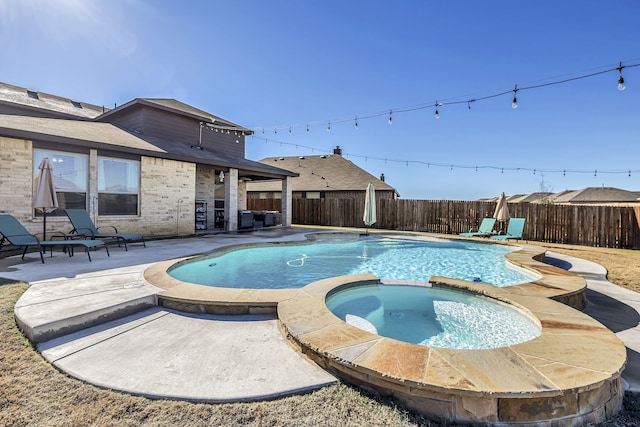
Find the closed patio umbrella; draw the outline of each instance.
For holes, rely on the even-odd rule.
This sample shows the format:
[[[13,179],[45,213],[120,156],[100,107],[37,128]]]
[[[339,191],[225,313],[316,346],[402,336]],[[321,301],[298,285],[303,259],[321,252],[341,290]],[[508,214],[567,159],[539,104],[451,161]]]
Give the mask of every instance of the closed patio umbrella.
[[[504,224],[510,217],[508,206],[506,201],[506,197],[504,192],[502,192],[498,199],[495,211],[493,217],[494,218],[499,221],[501,225],[501,229],[503,228]]]
[[[34,198],[33,207],[37,210],[43,213],[43,241],[46,241],[46,215],[58,208],[58,202],[53,179],[53,169],[48,158],[44,158],[39,165],[39,174],[37,180]]]
[[[366,189],[365,198],[365,205],[363,217],[363,221],[366,227],[369,227],[376,222],[376,208],[375,189],[372,183],[369,183]]]

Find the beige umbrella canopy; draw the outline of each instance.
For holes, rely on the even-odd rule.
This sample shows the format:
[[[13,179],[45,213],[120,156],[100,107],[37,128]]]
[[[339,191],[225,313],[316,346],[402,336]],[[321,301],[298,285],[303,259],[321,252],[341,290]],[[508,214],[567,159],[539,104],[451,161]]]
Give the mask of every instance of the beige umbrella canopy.
[[[33,207],[37,210],[43,213],[43,240],[46,240],[46,215],[58,208],[58,202],[53,179],[53,169],[48,158],[44,158],[39,165],[39,174],[37,178]]]
[[[493,217],[500,222],[500,229],[503,230],[504,228],[504,224],[510,217],[508,206],[506,201],[506,197],[504,192],[502,192],[498,199],[495,211]]]
[[[365,205],[363,217],[363,221],[366,227],[369,227],[376,222],[376,208],[375,189],[372,183],[369,183],[366,189],[365,198]]]

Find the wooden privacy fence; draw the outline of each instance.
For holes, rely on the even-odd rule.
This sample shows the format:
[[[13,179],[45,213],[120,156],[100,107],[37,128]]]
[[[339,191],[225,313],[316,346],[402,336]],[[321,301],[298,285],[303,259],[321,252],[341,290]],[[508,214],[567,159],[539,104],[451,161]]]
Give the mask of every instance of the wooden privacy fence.
[[[524,239],[533,241],[613,248],[640,249],[640,207],[538,204],[508,204],[511,217],[525,218]],[[496,202],[427,200],[382,199],[377,201],[377,222],[370,228],[454,234],[477,229],[483,217],[492,217]],[[296,224],[363,228],[364,198],[350,199],[293,199],[292,210],[292,222]],[[248,199],[248,210],[281,210],[281,201],[277,199]],[[506,229],[506,224],[497,224],[496,227]]]

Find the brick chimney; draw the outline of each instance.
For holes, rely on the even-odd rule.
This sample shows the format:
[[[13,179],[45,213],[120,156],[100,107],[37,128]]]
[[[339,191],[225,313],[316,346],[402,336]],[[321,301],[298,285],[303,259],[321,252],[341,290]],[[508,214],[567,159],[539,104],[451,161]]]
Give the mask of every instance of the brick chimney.
[[[342,156],[342,148],[341,150],[340,146],[336,146],[334,149],[333,154]]]

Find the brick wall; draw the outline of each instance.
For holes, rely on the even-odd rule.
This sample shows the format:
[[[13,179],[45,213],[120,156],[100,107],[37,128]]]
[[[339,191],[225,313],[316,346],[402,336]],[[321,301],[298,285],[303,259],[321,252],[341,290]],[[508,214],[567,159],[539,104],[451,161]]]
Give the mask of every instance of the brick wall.
[[[34,220],[32,214],[33,170],[33,153],[31,141],[10,138],[0,137],[0,212],[12,214],[32,233],[42,233],[42,219]],[[48,228],[53,228],[55,224],[48,224]]]
[[[141,161],[141,217],[134,222],[129,218],[121,218],[123,231],[126,227],[125,223],[134,226],[135,230],[145,235],[161,235],[192,234],[194,230],[194,211],[196,180],[196,165],[192,163],[162,159],[143,157]]]
[[[183,234],[194,234],[194,206],[196,195],[196,165],[192,163],[147,157],[142,157],[140,166],[141,174],[140,217],[96,216],[94,212],[97,195],[96,176],[89,179],[89,193],[87,197],[90,213],[97,226],[114,225],[121,233],[136,232],[148,236],[157,236]],[[31,141],[4,137],[0,137],[0,213],[10,213],[32,233],[41,234],[43,230],[42,218],[33,218],[32,198],[34,181],[33,164],[33,150]],[[48,216],[47,221],[47,234],[57,231],[69,232],[72,228],[66,216]],[[89,173],[96,175],[96,152],[91,150]],[[208,181],[210,177],[205,172],[199,179]],[[201,189],[211,188],[213,193],[213,185],[201,185]],[[213,201],[213,194],[204,197]]]

